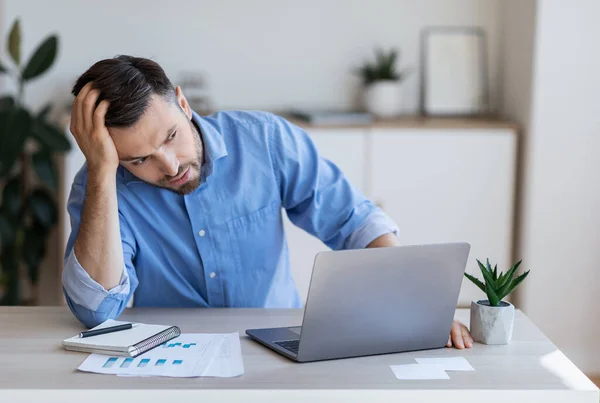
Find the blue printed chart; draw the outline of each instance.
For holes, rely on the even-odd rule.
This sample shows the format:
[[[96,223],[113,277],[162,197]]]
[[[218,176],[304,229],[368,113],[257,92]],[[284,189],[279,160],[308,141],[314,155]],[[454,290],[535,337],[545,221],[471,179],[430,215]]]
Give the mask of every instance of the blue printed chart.
[[[134,367],[143,368],[154,365],[155,366],[178,365],[182,365],[184,360],[182,359],[156,359],[153,363],[151,358],[144,358],[134,362],[135,358],[122,358],[120,362],[120,357],[108,357],[102,367],[103,368],[127,368]]]
[[[244,372],[238,332],[229,334],[184,334],[149,351],[135,358],[127,357],[120,357],[97,354],[92,354],[78,367],[80,371],[127,376],[154,376],[187,377],[207,376],[226,377],[240,376]]]

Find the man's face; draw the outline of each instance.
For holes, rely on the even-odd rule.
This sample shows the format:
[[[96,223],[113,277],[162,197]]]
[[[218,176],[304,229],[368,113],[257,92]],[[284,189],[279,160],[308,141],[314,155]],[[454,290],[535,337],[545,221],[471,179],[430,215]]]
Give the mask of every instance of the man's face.
[[[176,89],[178,104],[170,103],[160,96],[154,95],[151,100],[148,109],[136,124],[130,127],[124,128],[110,127],[109,132],[117,150],[121,164],[138,178],[150,184],[174,191],[180,194],[187,194],[199,187],[203,156],[203,146],[197,129],[191,121],[191,110],[179,87]]]

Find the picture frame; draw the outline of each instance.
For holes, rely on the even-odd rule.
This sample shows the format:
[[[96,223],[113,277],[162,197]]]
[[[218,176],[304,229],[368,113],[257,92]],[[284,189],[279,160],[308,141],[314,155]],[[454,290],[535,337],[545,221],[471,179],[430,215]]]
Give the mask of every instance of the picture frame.
[[[460,116],[465,117],[486,115],[489,111],[489,98],[487,62],[487,41],[485,31],[477,27],[430,27],[423,30],[421,34],[421,113],[426,116]]]

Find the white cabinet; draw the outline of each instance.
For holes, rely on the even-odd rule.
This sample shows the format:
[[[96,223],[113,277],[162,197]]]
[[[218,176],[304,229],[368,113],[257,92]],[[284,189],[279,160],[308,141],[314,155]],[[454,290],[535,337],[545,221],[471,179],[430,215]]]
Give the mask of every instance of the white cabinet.
[[[357,129],[349,130],[334,130],[325,129],[321,130],[309,130],[311,138],[319,150],[320,155],[330,160],[340,168],[353,184],[364,192],[364,188],[366,179],[364,169],[366,155],[365,151],[366,131]],[[292,273],[302,300],[306,300],[313,264],[316,253],[329,249],[319,240],[292,224],[284,213],[284,225],[288,241]]]
[[[466,241],[472,245],[466,272],[477,273],[481,277],[475,259],[483,260],[488,257],[504,270],[511,262],[512,254],[515,177],[516,139],[514,132],[507,130],[456,129],[452,130],[426,130],[422,129],[390,130],[379,129],[371,132],[372,149],[371,190],[373,199],[399,224],[401,244],[413,244]],[[458,305],[468,305],[472,299],[484,297],[483,293],[467,280],[463,284]]]
[[[467,271],[480,275],[475,260],[488,258],[504,270],[511,263],[512,253],[516,155],[516,135],[513,129],[494,128],[444,129],[421,128],[326,129],[315,130],[308,128],[308,132],[322,155],[337,164],[350,180],[394,219],[400,228],[401,244],[413,244],[466,241],[472,245]],[[306,299],[314,257],[317,252],[328,249],[320,241],[295,227],[286,218],[285,223],[290,251],[292,272],[302,298]],[[467,306],[472,299],[482,298],[484,293],[468,282],[464,282],[458,305]]]

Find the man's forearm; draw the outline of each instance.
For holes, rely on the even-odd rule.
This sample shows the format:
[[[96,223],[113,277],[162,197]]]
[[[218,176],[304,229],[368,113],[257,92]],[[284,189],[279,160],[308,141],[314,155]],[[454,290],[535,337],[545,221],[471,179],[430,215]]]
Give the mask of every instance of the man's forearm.
[[[367,248],[388,247],[395,246],[400,246],[400,243],[397,237],[394,233],[389,233],[381,236],[377,238],[367,245]]]
[[[74,246],[75,255],[83,268],[87,271],[91,278],[108,290],[119,284],[124,268],[124,263],[120,233],[116,187],[116,179],[114,173],[102,173],[88,172],[88,180],[86,190],[86,196],[82,213],[80,228]]]

